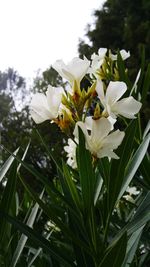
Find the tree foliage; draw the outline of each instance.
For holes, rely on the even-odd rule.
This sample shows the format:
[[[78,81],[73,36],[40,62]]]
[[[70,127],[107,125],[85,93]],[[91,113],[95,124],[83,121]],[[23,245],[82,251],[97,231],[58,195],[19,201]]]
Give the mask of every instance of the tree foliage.
[[[150,49],[149,45],[150,41],[150,22],[149,18],[150,10],[150,2],[146,0],[132,0],[134,1],[126,0],[107,0],[104,4],[102,9],[98,10],[95,10],[94,15],[95,21],[93,30],[89,25],[86,32],[86,36],[90,42],[86,42],[81,39],[79,43],[79,53],[81,56],[84,55],[90,57],[92,53],[97,51],[100,47],[105,47],[110,48],[113,50],[121,49],[123,48],[130,51],[132,55],[131,59],[129,60],[130,70],[131,68],[134,75],[139,65],[141,52],[141,46],[145,45],[146,57],[148,62],[150,58]]]

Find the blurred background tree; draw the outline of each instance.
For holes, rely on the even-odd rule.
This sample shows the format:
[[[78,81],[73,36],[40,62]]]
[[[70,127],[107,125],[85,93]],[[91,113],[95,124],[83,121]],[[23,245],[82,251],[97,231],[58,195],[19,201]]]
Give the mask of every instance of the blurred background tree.
[[[78,51],[80,56],[86,55],[89,58],[93,52],[97,52],[100,47],[106,47],[112,50],[122,49],[123,48],[130,51],[132,56],[128,61],[129,66],[132,71],[131,73],[134,77],[140,64],[141,54],[141,46],[145,45],[146,57],[147,63],[150,59],[150,1],[144,0],[106,0],[101,10],[95,10],[94,14],[94,25],[88,25],[86,32],[86,41],[80,38]]]
[[[50,83],[54,86],[58,86],[63,85],[62,79],[58,75],[53,69],[49,69],[43,72],[42,76],[37,76],[34,81],[32,88],[30,88],[30,95],[28,95],[28,91],[27,86],[25,79],[18,74],[15,70],[9,68],[9,69],[3,72],[0,72],[0,105],[1,109],[0,116],[0,121],[1,141],[2,145],[8,149],[12,152],[16,150],[17,147],[20,147],[20,153],[23,153],[30,139],[32,140],[26,159],[27,162],[50,177],[54,177],[56,170],[55,165],[48,159],[44,153],[44,149],[42,145],[39,140],[36,130],[37,129],[41,132],[50,148],[50,150],[52,146],[56,153],[59,159],[63,150],[63,135],[59,129],[48,121],[39,126],[34,123],[30,116],[29,105],[32,93],[36,91],[40,92],[44,92]],[[7,159],[9,155],[5,151],[1,151],[1,163]],[[33,178],[28,176],[28,180],[33,184]]]

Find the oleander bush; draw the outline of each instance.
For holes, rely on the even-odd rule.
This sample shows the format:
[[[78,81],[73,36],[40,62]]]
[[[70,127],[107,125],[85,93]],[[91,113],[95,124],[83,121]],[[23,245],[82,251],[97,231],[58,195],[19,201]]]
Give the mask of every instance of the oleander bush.
[[[53,66],[60,76],[68,81],[65,88],[48,85],[46,93],[37,93],[33,96],[30,107],[30,113],[36,125],[48,120],[56,126],[66,135],[67,142],[64,138],[64,151],[58,156],[53,148],[46,143],[43,135],[36,131],[38,141],[42,144],[48,159],[55,164],[57,171],[52,178],[47,176],[26,162],[25,158],[29,148],[30,142],[23,154],[18,148],[14,153],[3,147],[9,155],[8,159],[0,169],[0,178],[3,188],[0,198],[0,266],[10,267],[39,266],[69,267],[74,266],[85,267],[148,267],[150,262],[150,236],[149,232],[150,208],[150,161],[148,151],[150,122],[143,123],[143,109],[150,86],[150,65],[145,66],[143,57],[141,66],[134,83],[130,82],[129,75],[130,69],[126,69],[126,61],[131,54],[123,49],[116,54],[104,48],[100,48],[97,54],[92,55],[91,60],[75,58],[67,64],[60,60],[56,61]],[[28,182],[28,177],[24,176],[27,172],[39,185],[37,191],[32,185],[32,181]],[[24,191],[19,189],[24,186]],[[21,171],[25,168],[26,172]]]

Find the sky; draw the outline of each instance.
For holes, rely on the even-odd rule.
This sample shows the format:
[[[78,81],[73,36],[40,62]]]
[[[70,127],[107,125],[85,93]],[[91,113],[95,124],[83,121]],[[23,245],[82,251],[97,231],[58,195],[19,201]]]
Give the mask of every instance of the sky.
[[[19,72],[19,74],[26,78],[31,78],[36,75],[38,69],[44,70],[50,66],[54,62],[58,59],[62,59],[66,62],[71,60],[73,57],[78,56],[77,50],[79,39],[84,37],[86,27],[88,23],[94,23],[94,17],[92,16],[94,9],[100,8],[104,2],[104,0],[0,0],[0,70],[3,71],[9,67],[12,67]]]

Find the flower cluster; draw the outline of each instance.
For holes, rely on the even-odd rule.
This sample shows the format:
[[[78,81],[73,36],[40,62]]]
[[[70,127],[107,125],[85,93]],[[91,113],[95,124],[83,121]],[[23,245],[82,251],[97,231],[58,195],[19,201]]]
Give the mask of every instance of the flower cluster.
[[[113,54],[105,48],[100,48],[97,54],[93,54],[90,61],[84,57],[84,59],[74,58],[67,65],[61,60],[57,60],[52,66],[59,74],[63,78],[67,80],[69,84],[66,89],[48,86],[46,94],[39,93],[34,95],[31,102],[31,116],[36,123],[41,123],[46,120],[51,120],[59,126],[63,132],[67,133],[68,137],[68,144],[64,148],[67,153],[67,163],[73,168],[77,168],[76,157],[76,148],[79,142],[78,131],[79,126],[85,135],[86,147],[91,153],[94,158],[108,157],[117,159],[118,157],[114,151],[121,143],[124,137],[125,133],[119,130],[120,129],[114,130],[116,125],[117,117],[124,117],[132,120],[139,111],[141,107],[141,103],[136,100],[131,96],[122,98],[122,97],[127,91],[127,85],[119,79],[119,75],[117,63],[117,55]],[[89,86],[86,88],[81,88],[81,82],[83,78],[88,76]],[[121,49],[120,54],[123,60],[126,60],[131,54]]]

